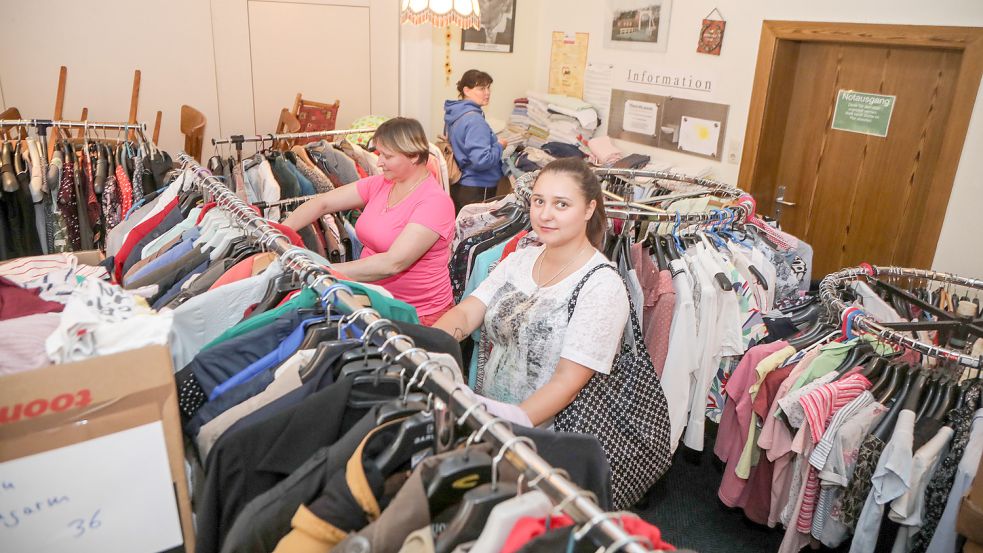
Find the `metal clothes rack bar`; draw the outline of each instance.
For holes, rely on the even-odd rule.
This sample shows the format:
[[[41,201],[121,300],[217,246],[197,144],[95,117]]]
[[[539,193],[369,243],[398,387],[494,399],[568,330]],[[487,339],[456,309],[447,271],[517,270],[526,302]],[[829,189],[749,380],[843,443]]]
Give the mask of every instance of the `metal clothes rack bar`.
[[[22,126],[43,129],[51,127],[74,128],[101,129],[128,130],[137,130],[146,131],[147,127],[145,123],[124,123],[102,122],[75,121],[59,120],[36,119],[24,119],[20,120],[0,120],[0,126]]]
[[[612,176],[628,179],[635,178],[651,178],[659,180],[669,180],[703,187],[711,190],[714,194],[724,198],[735,199],[745,194],[743,190],[712,179],[703,178],[667,171],[658,171],[638,169],[597,168],[594,173],[599,177]],[[657,197],[652,199],[657,203],[664,200]]]
[[[614,519],[618,513],[606,513],[578,487],[538,455],[530,441],[516,436],[508,423],[492,415],[481,405],[458,390],[454,380],[443,372],[449,368],[430,358],[425,350],[416,347],[411,339],[400,334],[392,323],[384,319],[374,310],[360,307],[344,285],[339,284],[307,255],[307,250],[294,246],[288,238],[258,216],[250,207],[186,153],[182,152],[177,157],[184,166],[192,171],[201,187],[211,194],[219,207],[224,209],[265,248],[278,254],[284,267],[297,273],[325,302],[329,301],[347,315],[345,324],[356,323],[363,331],[363,340],[376,345],[397,364],[412,374],[410,386],[415,385],[439,398],[457,418],[458,424],[466,425],[477,432],[476,439],[486,441],[496,447],[508,462],[524,475],[528,483],[544,492],[558,508],[579,524],[597,532],[610,553],[621,550],[638,553],[650,550],[640,538],[628,534]]]
[[[662,223],[679,223],[681,227],[717,222],[746,222],[754,207],[742,201],[731,206],[732,214],[721,209],[689,214],[660,211],[645,205],[643,209],[631,209],[634,202],[620,201],[605,201],[606,213],[609,218],[634,221],[648,221]],[[606,169],[594,169],[597,176],[633,174],[678,180],[707,187],[729,200],[738,200],[747,195],[742,190],[728,185],[707,179],[702,179],[671,172],[622,169]],[[513,185],[513,191],[527,206],[531,197],[532,187],[539,173],[538,170],[525,173],[516,179]]]
[[[903,277],[937,281],[976,289],[983,290],[983,281],[948,273],[919,269],[895,267],[864,266],[844,269],[826,276],[820,283],[820,296],[829,311],[842,319],[845,311],[851,306],[840,298],[837,291],[841,285],[861,278],[874,279],[879,276]],[[888,327],[868,315],[861,313],[853,318],[853,326],[859,330],[876,336],[885,342],[899,345],[928,356],[955,362],[965,367],[983,369],[983,358],[973,357],[964,353],[914,339]]]
[[[212,139],[212,145],[229,144],[236,144],[293,139],[333,136],[352,134],[369,133],[373,132],[377,129],[373,128],[345,129],[326,131],[316,131],[292,133],[270,133],[262,135],[249,136],[241,135],[233,135],[227,138]]]

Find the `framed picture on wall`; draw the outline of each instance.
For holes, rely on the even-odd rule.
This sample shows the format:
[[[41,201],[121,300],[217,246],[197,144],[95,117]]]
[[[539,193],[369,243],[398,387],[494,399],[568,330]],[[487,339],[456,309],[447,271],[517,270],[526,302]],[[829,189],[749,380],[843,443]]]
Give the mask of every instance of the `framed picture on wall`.
[[[478,0],[481,16],[481,29],[463,29],[461,50],[466,51],[476,51],[510,53],[513,51],[516,4],[516,0]]]
[[[650,52],[663,52],[667,51],[671,5],[671,0],[607,0],[607,17],[605,25],[604,41],[605,47]]]

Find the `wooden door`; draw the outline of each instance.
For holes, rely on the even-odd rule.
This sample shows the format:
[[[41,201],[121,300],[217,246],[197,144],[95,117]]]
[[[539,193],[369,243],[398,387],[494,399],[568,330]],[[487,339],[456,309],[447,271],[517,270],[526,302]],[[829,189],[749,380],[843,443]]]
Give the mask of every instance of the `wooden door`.
[[[983,29],[782,22],[766,22],[763,30],[740,184],[755,196],[761,213],[772,215],[780,207],[782,228],[810,243],[814,249],[814,278],[863,262],[911,267],[928,267],[932,261],[983,66]],[[832,129],[837,93],[843,90],[896,96],[886,137]]]

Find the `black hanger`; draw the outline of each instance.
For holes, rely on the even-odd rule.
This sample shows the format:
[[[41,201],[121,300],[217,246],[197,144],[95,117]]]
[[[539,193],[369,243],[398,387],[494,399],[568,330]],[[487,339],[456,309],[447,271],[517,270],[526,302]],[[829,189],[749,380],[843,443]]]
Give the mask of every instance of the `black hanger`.
[[[834,371],[841,376],[851,369],[864,363],[873,353],[873,347],[867,342],[859,342],[849,351],[840,364]]]
[[[482,484],[490,482],[492,470],[492,458],[487,453],[469,448],[451,454],[438,465],[434,474],[426,484],[429,510],[433,518],[459,503],[464,493]]]
[[[650,256],[654,255],[657,266],[660,271],[666,270],[669,268],[667,256],[663,248],[662,241],[656,236],[652,234],[646,237],[645,242]]]
[[[301,289],[302,283],[293,272],[288,272],[277,276],[270,280],[267,289],[259,302],[249,316],[253,316],[273,308],[277,306],[289,293]]]
[[[533,441],[526,437],[516,437],[504,445],[492,461],[491,469],[492,473],[491,483],[482,485],[467,492],[453,518],[447,525],[445,530],[439,534],[435,542],[435,551],[439,553],[450,553],[459,545],[477,539],[495,506],[515,496],[518,488],[513,484],[500,482],[499,469],[509,446],[516,442],[523,442],[535,449]]]
[[[680,253],[677,248],[675,241],[668,237],[661,236],[663,237],[659,237],[659,242],[663,244],[663,250],[667,255],[669,260],[677,260],[681,258]]]
[[[435,541],[435,553],[451,553],[457,546],[477,539],[481,533],[492,511],[499,504],[516,496],[517,490],[515,484],[507,484],[500,483],[496,485],[484,484],[465,493],[460,506],[454,517],[447,525],[444,531],[438,535]]]
[[[883,356],[876,355],[868,361],[860,373],[873,383],[874,383],[876,378],[879,383],[879,379],[883,376],[885,369],[889,366],[889,361]],[[877,384],[873,384],[871,388],[873,391],[873,387]]]
[[[398,468],[409,464],[414,456],[428,449],[432,449],[434,444],[435,428],[433,414],[429,412],[420,412],[403,421],[392,444],[374,459],[376,466],[383,476],[387,477],[395,473]]]
[[[954,406],[957,400],[959,392],[958,385],[951,381],[945,385],[943,394],[940,396],[940,400],[936,408],[930,415],[932,419],[941,422],[947,414]]]
[[[96,158],[93,182],[94,190],[96,194],[102,194],[108,174],[108,163],[103,144],[94,143],[90,149],[94,149]]]
[[[937,408],[938,401],[944,392],[944,387],[938,374],[933,374],[928,377],[928,381],[927,390],[920,402],[916,415],[916,421],[922,421],[927,414],[934,413],[933,408]]]
[[[803,330],[802,332],[788,339],[789,345],[793,346],[796,350],[802,350],[818,342],[823,339],[837,328],[820,318],[817,318],[813,326]]]
[[[768,284],[766,279],[756,266],[752,265],[749,265],[749,270],[755,278],[760,286],[767,291],[768,289]]]
[[[917,407],[925,381],[925,374],[914,370],[907,373],[890,411],[886,414],[872,434],[885,443],[889,441],[899,415],[901,411],[906,409],[917,412]]]
[[[814,323],[824,311],[822,306],[815,304],[811,304],[788,314],[789,322],[798,328]]]
[[[305,329],[305,335],[298,349],[311,349],[315,348],[321,343],[337,340],[337,334],[338,326],[336,322],[328,320],[310,325]]]
[[[911,371],[910,366],[904,364],[897,367],[897,370],[891,375],[889,379],[878,391],[877,398],[879,403],[886,406],[891,398],[896,398],[897,391],[903,386]]]
[[[376,416],[376,424],[381,425],[387,422],[409,416],[427,409],[427,395],[420,393],[411,393],[398,399],[387,401],[379,406]]]

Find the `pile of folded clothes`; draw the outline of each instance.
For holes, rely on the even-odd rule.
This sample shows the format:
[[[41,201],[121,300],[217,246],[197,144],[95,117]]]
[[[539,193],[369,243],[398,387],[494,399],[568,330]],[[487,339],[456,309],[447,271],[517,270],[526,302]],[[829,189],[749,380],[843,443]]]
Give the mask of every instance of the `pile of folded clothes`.
[[[586,154],[589,153],[586,144],[600,124],[596,110],[589,104],[579,99],[566,96],[529,92],[528,96],[527,117],[529,121],[527,146],[541,147],[547,143],[558,142],[575,146]]]

